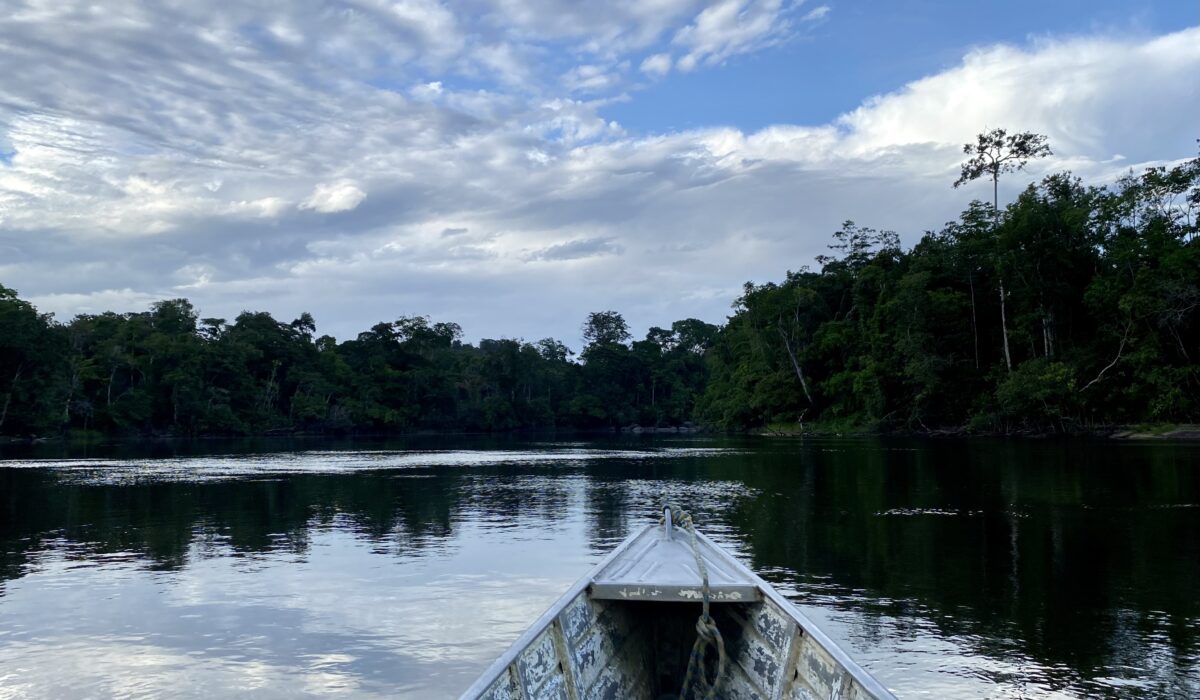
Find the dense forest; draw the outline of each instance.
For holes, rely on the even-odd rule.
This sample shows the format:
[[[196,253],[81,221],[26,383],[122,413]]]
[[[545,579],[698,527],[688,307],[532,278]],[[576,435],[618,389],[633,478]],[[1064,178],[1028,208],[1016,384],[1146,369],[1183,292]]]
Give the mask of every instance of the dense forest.
[[[144,312],[83,315],[58,323],[0,284],[0,435],[21,436],[97,432],[124,435],[228,435],[273,432],[363,433],[424,430],[607,429],[624,426],[677,426],[692,421],[724,430],[808,428],[928,431],[949,428],[990,432],[1087,430],[1113,424],[1200,421],[1200,163],[1200,158],[1131,175],[1110,186],[1088,186],[1069,173],[1053,174],[1028,187],[1006,207],[974,200],[958,218],[903,251],[897,233],[845,223],[815,271],[802,266],[779,283],[747,284],[724,327],[687,318],[633,341],[623,316],[613,311],[591,313],[583,325],[584,347],[577,357],[562,341],[485,340],[466,344],[458,324],[411,316],[378,324],[347,341],[318,335],[310,314],[285,323],[264,312],[244,312],[235,319],[202,318],[185,299],[163,300]],[[1050,152],[1043,137],[995,130],[968,144],[960,184],[979,178],[997,179]]]
[[[77,429],[126,434],[246,434],[270,432],[403,432],[415,430],[503,431],[524,428],[600,428],[629,425],[679,425],[689,417],[706,376],[704,353],[717,333],[717,326],[694,320],[678,321],[670,329],[652,328],[645,339],[631,343],[626,321],[616,312],[592,313],[583,330],[587,342],[577,362],[565,344],[549,338],[533,343],[509,339],[464,343],[459,325],[412,316],[378,324],[344,343],[315,333],[315,322],[308,313],[284,323],[263,312],[243,312],[231,323],[215,318],[200,318],[187,299],[162,300],[143,313],[80,315],[60,325],[0,286],[0,434],[23,435]]]
[[[1160,167],[1125,177],[1111,187],[1087,186],[1069,173],[1053,174],[1028,187],[1002,211],[990,203],[972,202],[961,215],[904,252],[895,233],[844,224],[817,270],[790,271],[782,283],[748,284],[710,354],[710,379],[697,411],[707,422],[728,428],[818,420],[826,425],[923,431],[952,426],[990,432],[1089,430],[1103,425],[1197,421],[1200,409],[1200,157],[1171,168]],[[961,181],[1017,170],[1040,150],[997,130],[966,149],[977,156],[964,165]]]

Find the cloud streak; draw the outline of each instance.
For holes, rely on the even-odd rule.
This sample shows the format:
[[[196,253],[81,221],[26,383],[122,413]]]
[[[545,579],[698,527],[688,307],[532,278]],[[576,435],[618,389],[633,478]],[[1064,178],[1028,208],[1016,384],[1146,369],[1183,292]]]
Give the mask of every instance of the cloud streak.
[[[527,258],[531,260],[550,261],[558,261],[575,260],[608,255],[620,255],[624,249],[610,238],[591,238],[565,242],[549,246],[534,252]]]

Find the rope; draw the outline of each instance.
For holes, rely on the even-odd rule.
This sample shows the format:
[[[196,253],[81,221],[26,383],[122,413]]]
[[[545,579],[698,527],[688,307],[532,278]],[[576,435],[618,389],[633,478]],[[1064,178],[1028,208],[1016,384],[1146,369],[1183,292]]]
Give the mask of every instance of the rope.
[[[697,638],[692,648],[687,669],[680,694],[681,700],[687,700],[689,690],[695,688],[695,697],[711,700],[716,697],[717,688],[724,675],[727,660],[723,638],[714,620],[710,614],[710,587],[707,567],[699,551],[698,538],[691,515],[675,506],[668,505],[663,509],[670,511],[672,521],[688,531],[692,552],[702,579],[702,612],[696,623]],[[706,658],[710,647],[715,649],[717,654],[717,662],[710,682],[705,672]]]

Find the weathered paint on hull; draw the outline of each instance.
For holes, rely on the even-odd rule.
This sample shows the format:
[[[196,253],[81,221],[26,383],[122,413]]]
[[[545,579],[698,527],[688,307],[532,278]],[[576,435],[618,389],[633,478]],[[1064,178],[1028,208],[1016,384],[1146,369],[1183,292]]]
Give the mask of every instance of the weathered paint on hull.
[[[586,576],[540,619],[464,696],[464,700],[656,700],[677,695],[695,636],[695,622],[701,607],[693,603],[596,600],[589,595]],[[729,663],[719,686],[718,697],[734,700],[887,700],[893,696],[856,664],[785,599],[755,576],[762,590],[762,601],[713,605],[713,615],[725,639]]]
[[[678,691],[695,631],[693,624],[699,606],[592,601],[583,591],[562,612],[479,697],[483,700],[589,700],[654,699]],[[846,700],[872,700],[880,696],[871,693],[775,603],[770,601],[714,607],[714,615],[726,641],[730,661],[719,689],[719,697],[735,700],[812,700],[823,698]],[[671,605],[676,609],[657,616],[649,608]]]
[[[579,594],[554,621],[550,627],[542,632],[480,697],[486,700],[589,700],[652,697],[649,682],[652,670],[647,664],[651,656],[646,640],[645,625],[618,604],[590,600],[586,592]]]

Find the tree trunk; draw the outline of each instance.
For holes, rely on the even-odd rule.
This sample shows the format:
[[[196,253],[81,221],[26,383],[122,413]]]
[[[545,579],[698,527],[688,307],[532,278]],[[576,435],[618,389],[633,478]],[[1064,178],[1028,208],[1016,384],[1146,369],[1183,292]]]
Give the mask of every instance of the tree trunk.
[[[1054,354],[1053,341],[1051,331],[1051,320],[1049,314],[1043,312],[1041,321],[1044,346],[1044,354],[1047,359],[1052,358]]]
[[[999,285],[1000,305],[1002,327],[1003,347],[1007,371],[1012,373],[1012,364],[1007,330],[1005,300],[1006,295],[1002,278]]]
[[[7,413],[13,393],[10,390],[6,395],[3,405],[0,408],[0,428],[2,428],[6,419]]]
[[[998,170],[993,171],[994,199],[994,227],[998,227]]]
[[[794,351],[787,335],[779,325],[777,329],[785,345],[785,348],[793,366],[795,372],[801,384],[804,393],[809,404],[813,404],[813,401],[796,355]]]
[[[294,405],[297,399],[301,394],[301,385],[298,385],[293,395],[289,401],[288,419],[290,425],[294,420]]]
[[[23,362],[17,368],[7,393],[2,407],[0,407],[0,428],[2,428],[5,422],[11,401],[16,385],[19,380],[23,370]]]
[[[972,316],[972,323],[974,352],[975,368],[979,370],[979,350],[975,293],[973,281],[973,270],[969,274],[970,297]]]
[[[1007,329],[1005,301],[1006,295],[1002,275],[999,282],[1000,305],[1002,326],[1003,346],[1007,371],[1011,374],[1012,366]],[[999,170],[997,165],[993,170],[994,199],[993,204],[994,231],[998,231],[999,216],[998,203],[998,180]]]
[[[1169,324],[1168,327],[1177,341],[1178,346],[1183,356],[1187,362],[1191,362],[1191,358],[1184,344],[1183,340],[1174,324]]]
[[[62,419],[63,424],[69,424],[70,418],[70,408],[72,403],[74,392],[79,384],[79,372],[76,368],[72,373],[71,379],[68,388],[68,392],[64,404],[64,409]]]
[[[279,362],[275,361],[272,365],[272,370],[260,401],[264,411],[270,409],[274,402],[273,397],[275,390],[275,380],[279,366]]]

